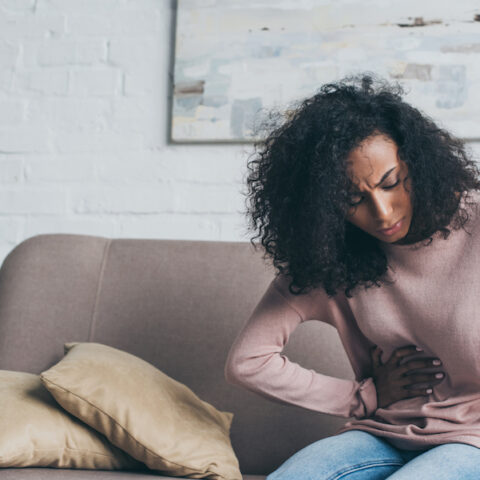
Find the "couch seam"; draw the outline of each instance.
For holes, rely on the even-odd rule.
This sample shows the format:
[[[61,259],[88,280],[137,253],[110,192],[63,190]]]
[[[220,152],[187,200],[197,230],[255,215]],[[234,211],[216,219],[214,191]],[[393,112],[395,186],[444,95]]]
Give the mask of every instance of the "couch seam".
[[[101,266],[98,278],[93,308],[89,329],[88,336],[88,341],[91,342],[92,340],[96,324],[97,310],[98,305],[100,296],[101,287],[103,282],[103,278],[105,270],[105,268],[112,239],[108,239],[104,247]]]

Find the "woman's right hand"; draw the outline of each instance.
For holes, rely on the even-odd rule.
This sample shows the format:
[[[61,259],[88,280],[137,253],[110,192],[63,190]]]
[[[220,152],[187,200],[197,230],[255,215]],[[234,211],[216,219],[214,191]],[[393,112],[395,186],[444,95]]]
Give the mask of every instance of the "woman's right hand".
[[[416,354],[420,354],[422,351],[417,350],[416,346],[409,346],[396,349],[392,354],[387,362],[383,363],[380,357],[382,353],[378,346],[370,350],[372,361],[372,375],[377,391],[377,404],[379,408],[383,408],[397,401],[418,396],[427,396],[433,392],[432,388],[444,380],[445,374],[441,371],[433,371],[429,373],[415,373],[416,369],[437,368],[441,365],[440,359],[433,357],[417,357],[409,360],[400,365],[402,358]],[[428,384],[428,387],[419,387],[418,384]],[[435,376],[440,374],[442,375],[439,379]]]

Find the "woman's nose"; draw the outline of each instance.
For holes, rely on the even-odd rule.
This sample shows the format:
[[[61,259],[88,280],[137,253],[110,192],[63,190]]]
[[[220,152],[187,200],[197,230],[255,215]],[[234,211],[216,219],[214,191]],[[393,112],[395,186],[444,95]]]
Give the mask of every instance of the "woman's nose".
[[[380,195],[373,198],[372,203],[374,207],[374,215],[379,219],[386,221],[391,220],[391,217],[393,210],[391,202],[386,198]]]

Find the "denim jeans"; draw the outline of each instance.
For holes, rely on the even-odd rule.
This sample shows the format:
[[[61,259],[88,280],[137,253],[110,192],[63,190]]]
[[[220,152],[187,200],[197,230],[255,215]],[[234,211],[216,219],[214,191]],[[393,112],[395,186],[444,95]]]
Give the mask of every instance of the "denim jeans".
[[[394,447],[385,440],[370,433],[358,430],[352,430],[319,440],[305,447],[286,460],[279,468],[265,478],[268,480],[385,480],[480,480],[480,448],[462,443],[449,443],[431,447],[426,450],[405,450]]]

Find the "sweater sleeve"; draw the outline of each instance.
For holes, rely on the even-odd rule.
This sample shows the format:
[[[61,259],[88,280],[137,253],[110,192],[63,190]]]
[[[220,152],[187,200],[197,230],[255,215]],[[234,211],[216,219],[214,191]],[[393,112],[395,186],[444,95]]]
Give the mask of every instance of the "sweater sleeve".
[[[352,416],[358,419],[370,416],[377,409],[377,395],[375,385],[371,377],[356,381],[331,377],[303,367],[287,358],[282,352],[291,334],[300,323],[309,319],[314,319],[314,311],[321,310],[325,318],[318,319],[331,324],[334,323],[334,315],[341,315],[341,311],[335,304],[335,297],[330,298],[326,294],[311,296],[296,296],[289,294],[288,299],[276,276],[271,283],[231,347],[225,365],[225,377],[227,382],[240,386],[278,403],[294,405],[319,412],[347,418]]]

